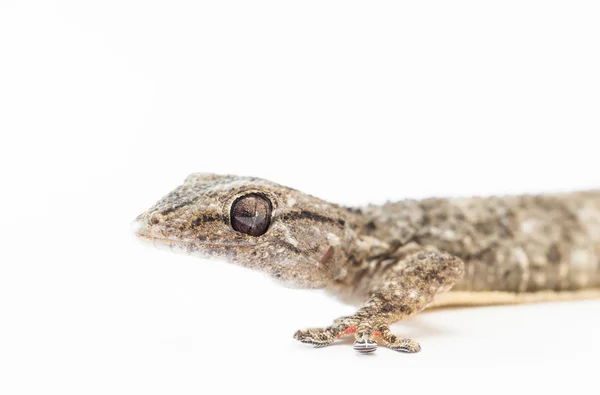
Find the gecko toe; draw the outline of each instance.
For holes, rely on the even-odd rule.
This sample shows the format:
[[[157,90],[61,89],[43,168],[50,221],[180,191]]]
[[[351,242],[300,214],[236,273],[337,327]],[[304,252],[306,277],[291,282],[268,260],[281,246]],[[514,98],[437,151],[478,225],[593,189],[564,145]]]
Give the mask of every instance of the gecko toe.
[[[371,339],[360,339],[355,341],[353,346],[354,350],[362,354],[369,354],[375,352],[377,349],[377,342]]]
[[[302,343],[311,345],[316,348],[321,348],[329,345],[333,342],[333,338],[327,334],[322,332],[320,333],[315,330],[299,330],[294,334],[294,338]]]
[[[389,345],[388,347],[393,350],[395,351],[407,353],[416,353],[420,351],[421,347],[418,343],[413,341],[409,339],[402,339],[402,340],[397,343],[399,344]]]

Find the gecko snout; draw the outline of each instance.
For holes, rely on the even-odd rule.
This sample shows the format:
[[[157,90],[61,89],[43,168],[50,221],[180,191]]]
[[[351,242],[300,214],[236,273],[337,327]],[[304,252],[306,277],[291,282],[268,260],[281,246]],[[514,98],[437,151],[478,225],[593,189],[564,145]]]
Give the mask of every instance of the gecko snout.
[[[162,238],[166,236],[164,233],[165,229],[164,217],[159,212],[155,211],[149,214],[144,213],[138,216],[131,224],[131,229],[134,234],[138,237],[147,238]]]
[[[149,232],[148,231],[148,227],[146,222],[139,219],[135,219],[137,220],[132,221],[130,225],[130,228],[133,234],[138,237],[142,236],[147,236]]]

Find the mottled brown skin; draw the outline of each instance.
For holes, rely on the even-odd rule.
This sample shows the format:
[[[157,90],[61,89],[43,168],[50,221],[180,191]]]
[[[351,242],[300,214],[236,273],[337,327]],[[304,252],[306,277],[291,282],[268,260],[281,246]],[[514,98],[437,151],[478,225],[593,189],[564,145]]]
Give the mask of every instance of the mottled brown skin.
[[[256,178],[193,173],[178,187],[136,219],[136,233],[139,237],[191,253],[223,258],[265,272],[289,286],[323,288],[343,298],[363,301],[363,306],[356,314],[338,319],[328,328],[301,330],[294,335],[298,341],[324,347],[343,335],[354,333],[356,350],[365,353],[375,351],[378,340],[391,349],[408,352],[420,351],[417,342],[392,335],[389,324],[424,310],[441,294],[482,295],[510,295],[515,298],[530,295],[600,293],[600,190],[558,195],[497,197],[486,198],[410,200],[355,209],[345,208],[280,185]]]

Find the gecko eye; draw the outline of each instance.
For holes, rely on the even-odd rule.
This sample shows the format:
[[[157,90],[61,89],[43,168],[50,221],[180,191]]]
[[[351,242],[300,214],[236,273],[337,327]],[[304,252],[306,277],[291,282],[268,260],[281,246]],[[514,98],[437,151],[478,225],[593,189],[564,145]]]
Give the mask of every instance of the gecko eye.
[[[267,198],[262,195],[253,193],[241,197],[234,201],[230,214],[232,228],[237,231],[243,233],[256,237],[264,234],[267,230],[270,224],[272,207],[271,203]]]

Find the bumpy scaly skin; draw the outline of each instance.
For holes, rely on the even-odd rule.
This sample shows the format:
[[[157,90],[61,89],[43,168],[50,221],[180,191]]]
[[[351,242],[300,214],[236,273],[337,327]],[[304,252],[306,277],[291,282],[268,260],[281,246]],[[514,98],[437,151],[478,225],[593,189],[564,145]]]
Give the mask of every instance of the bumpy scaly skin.
[[[326,346],[343,335],[355,334],[355,350],[365,353],[375,351],[378,341],[396,351],[415,352],[421,349],[417,342],[392,335],[389,324],[422,311],[439,296],[458,294],[481,300],[498,300],[498,295],[508,295],[517,300],[541,300],[551,293],[600,295],[600,191],[556,195],[453,199],[410,200],[356,209],[345,208],[280,185],[257,178],[192,173],[181,185],[136,219],[136,234],[155,243],[206,256],[220,257],[267,273],[288,285],[301,287],[324,288],[343,298],[363,301],[363,306],[356,314],[338,319],[328,328],[301,330],[294,335],[299,341],[317,346]],[[234,200],[249,194],[259,194],[267,198],[272,206],[271,222],[267,232],[258,237],[236,232],[231,225],[230,211]]]

